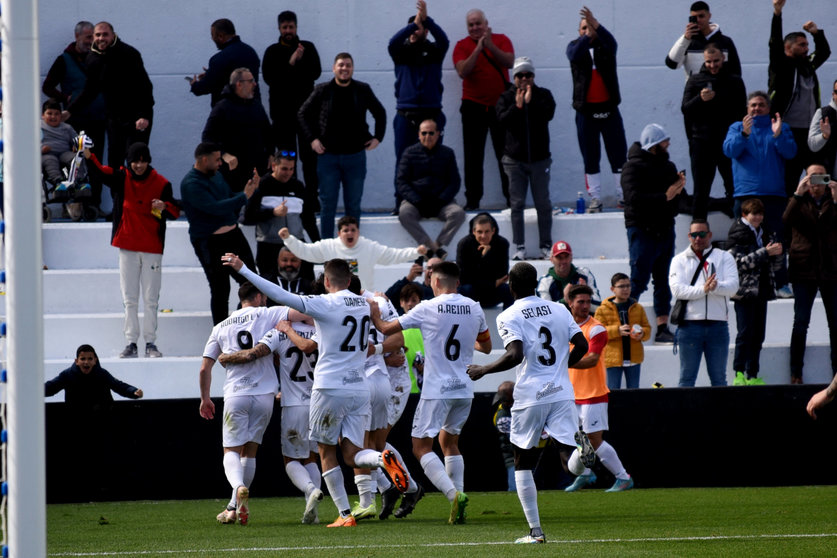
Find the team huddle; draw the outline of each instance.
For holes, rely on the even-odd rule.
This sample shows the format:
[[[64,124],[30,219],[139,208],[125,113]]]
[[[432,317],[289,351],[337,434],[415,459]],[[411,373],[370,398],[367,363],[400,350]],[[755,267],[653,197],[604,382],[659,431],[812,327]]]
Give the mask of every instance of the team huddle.
[[[596,451],[581,427],[568,367],[579,364],[588,352],[588,340],[565,306],[536,297],[537,271],[528,263],[517,263],[508,276],[515,303],[496,318],[506,353],[488,366],[472,365],[474,350],[491,353],[491,337],[481,305],[457,293],[459,269],[452,261],[435,265],[431,285],[435,298],[421,302],[400,318],[388,299],[364,291],[345,260],[333,259],[325,263],[321,294],[306,296],[292,294],[248,269],[236,255],[227,253],[222,260],[248,280],[240,289],[241,308],[213,328],[205,349],[200,374],[201,400],[200,415],[211,420],[216,410],[209,396],[212,367],[217,359],[226,369],[223,418],[224,471],[233,491],[230,503],[216,518],[222,523],[249,523],[249,486],[255,474],[255,459],[281,383],[282,448],[288,476],[306,497],[302,523],[319,523],[318,510],[323,479],[340,515],[327,527],[352,527],[361,519],[377,516],[376,493],[381,492],[380,518],[408,516],[425,492],[412,477],[399,454],[385,438],[404,410],[411,385],[403,353],[403,330],[417,328],[423,335],[426,357],[423,387],[412,425],[413,451],[426,476],[451,503],[448,524],[464,523],[468,497],[464,490],[464,461],[458,447],[459,437],[470,412],[474,379],[519,365],[512,412],[511,440],[514,446],[517,489],[531,532],[516,543],[545,543],[538,516],[537,493],[532,471],[538,459],[541,433],[546,432],[560,445],[567,469],[580,476],[595,462]],[[345,464],[353,468],[360,501],[351,508],[337,456],[338,446]],[[432,449],[437,438],[445,462]],[[265,307],[268,297],[282,306]],[[279,379],[273,366],[278,357]],[[316,460],[318,452],[322,469],[321,475]]]

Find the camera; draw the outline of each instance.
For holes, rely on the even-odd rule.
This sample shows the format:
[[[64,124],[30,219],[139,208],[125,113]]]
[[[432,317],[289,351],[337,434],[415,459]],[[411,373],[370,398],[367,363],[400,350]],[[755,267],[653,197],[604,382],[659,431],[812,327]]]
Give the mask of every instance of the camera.
[[[827,185],[831,180],[830,175],[826,174],[813,174],[810,178],[810,185]]]

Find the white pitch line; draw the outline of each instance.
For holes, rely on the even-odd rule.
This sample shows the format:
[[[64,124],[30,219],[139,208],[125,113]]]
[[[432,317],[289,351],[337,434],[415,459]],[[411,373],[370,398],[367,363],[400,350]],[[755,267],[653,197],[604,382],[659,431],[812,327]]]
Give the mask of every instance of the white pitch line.
[[[196,549],[100,552],[71,552],[49,553],[48,556],[65,557],[87,557],[132,556],[171,554],[196,554],[200,553],[265,552],[299,551],[350,550],[393,548],[473,547],[482,546],[513,545],[513,541],[487,541],[483,542],[467,542],[412,544],[336,545],[323,546],[230,548],[224,549]],[[715,541],[771,539],[823,538],[837,537],[837,533],[817,533],[812,534],[772,534],[750,535],[724,535],[673,537],[659,537],[592,539],[549,540],[548,544],[588,544],[664,542]]]

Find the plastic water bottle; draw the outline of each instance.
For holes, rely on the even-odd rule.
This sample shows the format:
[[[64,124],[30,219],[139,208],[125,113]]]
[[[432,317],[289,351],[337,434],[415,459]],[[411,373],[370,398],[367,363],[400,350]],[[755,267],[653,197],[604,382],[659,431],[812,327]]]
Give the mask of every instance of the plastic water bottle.
[[[576,214],[585,214],[585,201],[583,192],[578,192],[578,197],[576,203]]]

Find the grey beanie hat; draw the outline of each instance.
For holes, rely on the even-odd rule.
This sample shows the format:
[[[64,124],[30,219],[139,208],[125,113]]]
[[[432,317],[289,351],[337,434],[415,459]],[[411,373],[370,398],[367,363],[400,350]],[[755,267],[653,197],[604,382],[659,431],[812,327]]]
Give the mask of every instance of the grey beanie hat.
[[[666,140],[670,139],[669,135],[661,125],[654,123],[646,125],[640,136],[640,142],[642,149],[647,151],[654,146]]]

